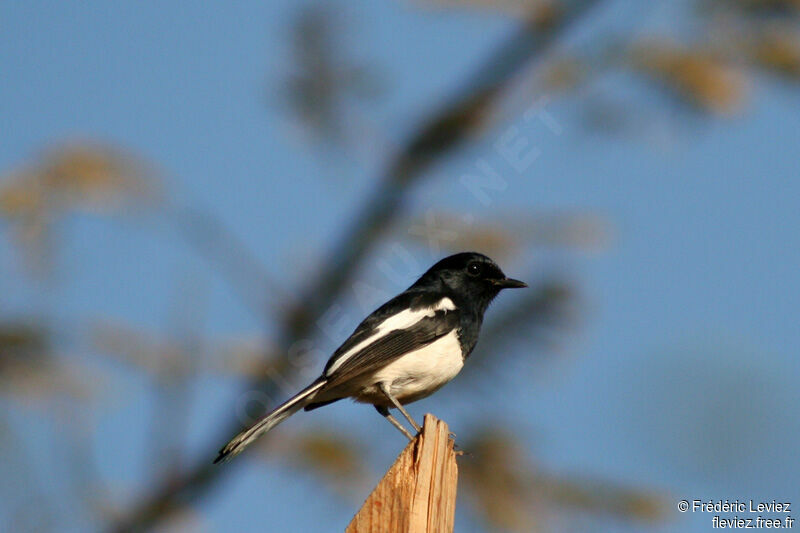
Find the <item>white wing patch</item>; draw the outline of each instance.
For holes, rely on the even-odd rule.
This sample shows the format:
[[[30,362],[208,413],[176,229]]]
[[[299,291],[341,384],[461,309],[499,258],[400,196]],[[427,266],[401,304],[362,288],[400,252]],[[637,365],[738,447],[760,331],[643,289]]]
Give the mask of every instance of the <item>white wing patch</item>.
[[[346,352],[341,355],[331,366],[326,373],[326,376],[330,376],[334,372],[347,360],[377,340],[393,331],[409,328],[424,318],[434,316],[437,311],[451,311],[457,308],[450,298],[444,297],[434,305],[413,310],[407,309],[389,317],[385,320],[375,329],[375,333]]]

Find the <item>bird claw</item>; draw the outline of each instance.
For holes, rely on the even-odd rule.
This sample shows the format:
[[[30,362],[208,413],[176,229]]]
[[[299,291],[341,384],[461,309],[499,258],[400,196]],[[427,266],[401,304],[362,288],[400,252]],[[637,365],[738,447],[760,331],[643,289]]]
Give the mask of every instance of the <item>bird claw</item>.
[[[453,441],[453,450],[456,456],[469,455],[466,451],[461,449],[459,445],[455,442],[456,436],[457,435],[453,432],[449,432],[448,437],[449,435],[449,439]]]

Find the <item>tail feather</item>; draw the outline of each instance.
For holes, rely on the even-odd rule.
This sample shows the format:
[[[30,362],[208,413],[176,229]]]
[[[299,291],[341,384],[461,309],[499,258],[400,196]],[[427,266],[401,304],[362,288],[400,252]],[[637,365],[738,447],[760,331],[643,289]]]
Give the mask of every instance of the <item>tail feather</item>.
[[[228,460],[237,455],[249,445],[265,433],[312,401],[314,395],[326,384],[326,380],[320,379],[312,384],[259,420],[254,425],[238,434],[219,451],[218,457],[214,460],[214,464]]]

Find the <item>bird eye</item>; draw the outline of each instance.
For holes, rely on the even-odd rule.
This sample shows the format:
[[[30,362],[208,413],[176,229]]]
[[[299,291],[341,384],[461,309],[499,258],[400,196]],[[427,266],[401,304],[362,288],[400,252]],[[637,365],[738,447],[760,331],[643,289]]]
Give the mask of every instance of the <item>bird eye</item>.
[[[480,275],[483,269],[481,264],[476,262],[475,262],[468,264],[467,269],[468,274],[472,276],[476,276]]]

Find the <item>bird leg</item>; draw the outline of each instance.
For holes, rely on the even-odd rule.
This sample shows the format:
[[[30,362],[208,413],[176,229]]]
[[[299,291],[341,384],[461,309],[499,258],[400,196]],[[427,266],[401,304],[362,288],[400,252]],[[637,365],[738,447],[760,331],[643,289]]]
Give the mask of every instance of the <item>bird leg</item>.
[[[390,401],[405,417],[414,428],[417,433],[421,432],[421,428],[393,395],[389,391],[385,384],[386,383],[378,383],[378,388]]]
[[[395,427],[407,437],[412,442],[414,438],[390,413],[388,408],[376,405],[375,406],[376,410],[383,416]]]

